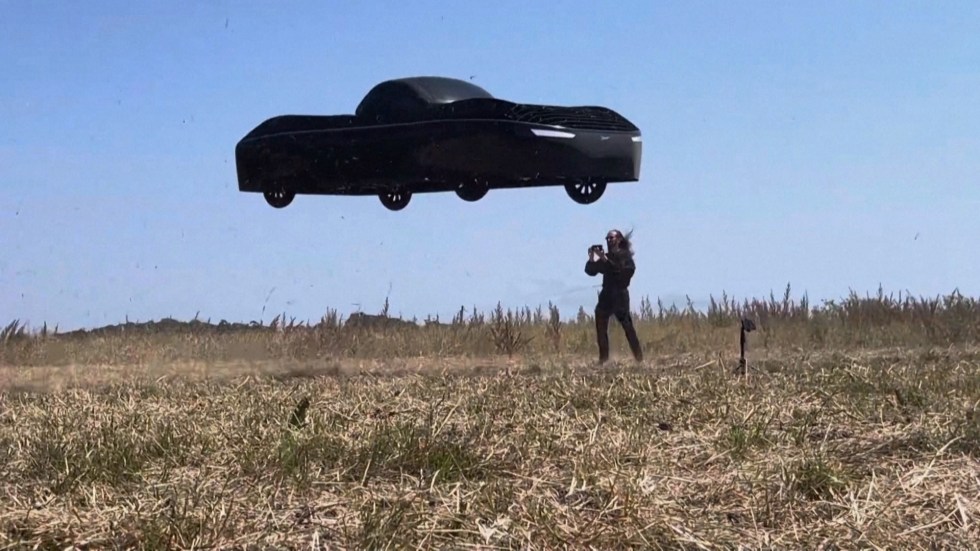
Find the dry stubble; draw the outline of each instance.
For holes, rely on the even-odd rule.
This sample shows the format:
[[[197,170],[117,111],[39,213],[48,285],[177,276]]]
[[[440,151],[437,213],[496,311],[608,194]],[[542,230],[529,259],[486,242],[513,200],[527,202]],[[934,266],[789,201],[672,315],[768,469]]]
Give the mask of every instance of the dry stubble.
[[[230,364],[218,370],[198,364],[122,367],[3,368],[8,383],[0,392],[0,544],[6,547],[122,546],[149,549],[203,547],[320,548],[439,547],[516,548],[871,548],[976,548],[980,537],[980,351],[964,347],[945,349],[899,349],[818,354],[772,353],[745,377],[732,377],[729,367],[698,356],[659,357],[640,367],[628,365],[597,369],[574,357],[560,361],[416,359]]]

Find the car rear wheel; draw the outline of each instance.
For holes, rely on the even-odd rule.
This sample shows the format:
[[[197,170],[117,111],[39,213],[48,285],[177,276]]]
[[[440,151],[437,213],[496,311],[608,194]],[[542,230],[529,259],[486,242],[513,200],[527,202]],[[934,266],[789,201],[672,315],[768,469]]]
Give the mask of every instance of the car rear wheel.
[[[405,208],[409,203],[411,199],[411,193],[402,191],[397,191],[395,192],[381,193],[379,196],[381,203],[390,210],[397,211]]]
[[[296,194],[281,187],[267,190],[263,192],[265,199],[269,205],[275,208],[283,208],[289,205],[293,200]]]
[[[591,204],[598,200],[603,194],[606,188],[606,182],[579,182],[565,185],[565,189],[570,198],[580,204]]]

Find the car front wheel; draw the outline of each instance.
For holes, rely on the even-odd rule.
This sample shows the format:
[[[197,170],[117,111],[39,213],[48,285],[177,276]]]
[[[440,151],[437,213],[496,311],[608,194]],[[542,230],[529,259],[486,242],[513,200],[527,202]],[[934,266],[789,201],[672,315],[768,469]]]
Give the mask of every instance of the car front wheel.
[[[293,200],[296,194],[281,187],[278,188],[264,191],[263,194],[265,199],[269,205],[275,208],[283,208],[289,205]]]
[[[396,191],[397,192],[381,193],[379,196],[381,203],[390,210],[395,211],[404,209],[409,203],[411,199],[411,193],[400,191]]]
[[[565,189],[570,198],[580,204],[591,204],[598,200],[603,194],[606,188],[606,182],[577,182],[579,183],[566,184]]]

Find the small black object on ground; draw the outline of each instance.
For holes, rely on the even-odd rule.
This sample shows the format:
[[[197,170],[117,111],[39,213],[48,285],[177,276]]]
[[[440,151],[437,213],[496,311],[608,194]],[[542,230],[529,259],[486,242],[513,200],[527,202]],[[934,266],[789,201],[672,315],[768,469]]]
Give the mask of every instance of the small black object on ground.
[[[745,354],[747,339],[746,334],[757,329],[754,321],[748,318],[742,318],[740,321],[740,356],[738,366],[735,371],[735,374],[745,374],[747,370],[747,364]]]

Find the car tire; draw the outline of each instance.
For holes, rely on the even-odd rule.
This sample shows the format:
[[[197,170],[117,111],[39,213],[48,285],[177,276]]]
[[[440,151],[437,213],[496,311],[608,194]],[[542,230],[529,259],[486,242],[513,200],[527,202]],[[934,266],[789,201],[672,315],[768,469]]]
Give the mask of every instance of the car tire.
[[[564,187],[569,197],[579,204],[590,204],[596,202],[603,194],[606,188],[607,183],[603,181],[591,181],[587,182],[579,182],[566,184]]]
[[[263,192],[264,197],[267,203],[274,208],[280,209],[289,205],[295,197],[295,192],[287,190],[283,187],[280,187],[272,189],[268,189]]]
[[[460,184],[455,190],[458,197],[464,201],[475,202],[486,196],[489,190],[489,185],[485,182],[477,180],[476,180]]]
[[[411,193],[404,191],[396,191],[392,192],[384,192],[379,194],[380,201],[388,210],[397,211],[404,209],[409,203],[411,199]]]

